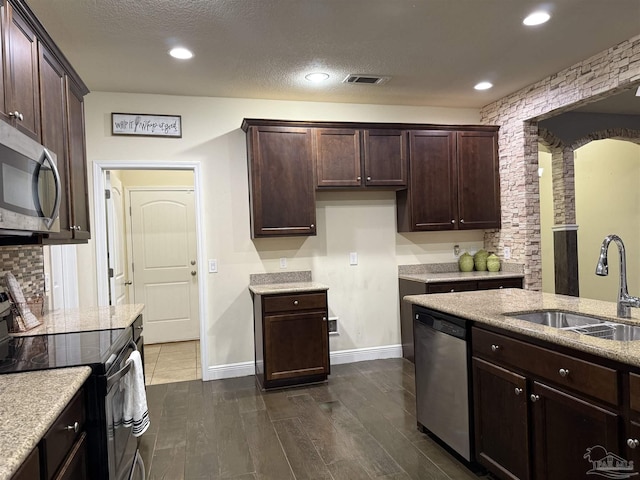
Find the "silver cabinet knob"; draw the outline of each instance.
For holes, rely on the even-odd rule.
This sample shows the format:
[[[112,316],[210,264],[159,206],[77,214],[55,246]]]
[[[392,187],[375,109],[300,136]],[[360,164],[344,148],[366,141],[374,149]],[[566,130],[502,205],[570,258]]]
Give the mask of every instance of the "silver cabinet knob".
[[[361,176],[357,176],[357,181],[361,181]]]
[[[465,223],[464,219],[460,219],[460,223],[464,224]]]
[[[366,180],[369,181],[371,181],[372,178],[369,176],[367,176]]]
[[[194,270],[192,270],[191,273],[192,276],[194,276],[198,273]]]
[[[496,351],[500,350],[500,346],[496,344],[492,344],[491,347],[492,352],[498,352]]]
[[[455,224],[456,222],[453,218],[451,221],[451,224]]]
[[[530,399],[533,403],[537,402],[540,398],[539,395],[533,394],[531,394]]]
[[[24,120],[24,116],[19,111],[9,112],[9,116],[18,120],[22,121]]]
[[[78,433],[79,429],[79,424],[76,420],[73,425],[69,425],[65,427],[65,430],[68,431],[73,431],[74,433]]]
[[[637,439],[633,439],[629,438],[626,442],[629,447],[633,449],[634,449],[640,445],[640,443]]]
[[[559,375],[562,377],[567,377],[569,374],[569,370],[567,369],[562,368],[560,369],[559,370]]]
[[[297,306],[299,303],[299,301],[298,300],[294,300],[293,303],[293,305]]]
[[[327,317],[323,317],[323,319],[322,320],[326,322],[327,321]]]
[[[315,226],[316,225],[312,224],[311,223],[310,228],[315,228]]]
[[[451,289],[450,291],[451,293],[455,292],[455,289]]]
[[[515,391],[514,389],[515,395],[520,395],[523,391],[523,389],[521,388],[515,387]]]

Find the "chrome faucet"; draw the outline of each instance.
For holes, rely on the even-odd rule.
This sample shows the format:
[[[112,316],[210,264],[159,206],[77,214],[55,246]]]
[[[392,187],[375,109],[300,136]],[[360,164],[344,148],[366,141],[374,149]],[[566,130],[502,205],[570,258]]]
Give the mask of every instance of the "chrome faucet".
[[[613,241],[618,245],[620,261],[620,281],[618,298],[617,303],[617,316],[623,318],[631,318],[630,307],[640,308],[640,298],[628,295],[626,268],[626,256],[624,244],[621,238],[614,234],[606,236],[603,241],[595,273],[600,276],[608,276],[608,262],[607,255],[609,244]]]

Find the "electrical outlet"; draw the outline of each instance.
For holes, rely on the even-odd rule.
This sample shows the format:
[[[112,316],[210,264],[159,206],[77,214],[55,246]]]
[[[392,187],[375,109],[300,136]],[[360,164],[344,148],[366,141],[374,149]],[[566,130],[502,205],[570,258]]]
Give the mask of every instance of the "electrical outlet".
[[[217,259],[209,259],[208,263],[208,267],[209,273],[216,273],[218,272]]]
[[[328,322],[328,329],[329,335],[339,335],[338,328],[338,317],[329,317]]]
[[[354,266],[358,264],[358,256],[357,252],[350,252],[349,257],[349,264],[352,266]]]
[[[504,259],[507,260],[511,258],[511,251],[510,247],[504,247],[503,252]]]
[[[286,269],[287,267],[287,258],[283,257],[281,258],[280,259],[280,268],[282,269]]]

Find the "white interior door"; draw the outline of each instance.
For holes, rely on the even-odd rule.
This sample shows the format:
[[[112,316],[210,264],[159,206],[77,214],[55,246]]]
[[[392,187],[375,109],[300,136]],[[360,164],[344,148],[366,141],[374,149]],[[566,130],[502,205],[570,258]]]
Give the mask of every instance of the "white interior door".
[[[135,303],[145,303],[144,321],[145,343],[159,343],[197,339],[199,335],[197,268],[194,194],[192,189],[153,190],[130,190],[132,258]]]
[[[117,176],[113,175],[107,171],[106,185],[109,192],[106,199],[106,207],[108,247],[108,259],[110,275],[109,281],[110,305],[120,305],[129,303],[129,289],[127,283],[127,268],[124,213],[124,197],[122,184]]]

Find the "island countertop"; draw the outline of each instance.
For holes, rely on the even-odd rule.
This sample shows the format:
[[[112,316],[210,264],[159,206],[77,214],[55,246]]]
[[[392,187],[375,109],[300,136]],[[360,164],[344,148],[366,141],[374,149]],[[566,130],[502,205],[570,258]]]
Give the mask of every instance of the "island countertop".
[[[14,333],[13,336],[30,336],[46,334],[55,334],[99,330],[120,329],[129,327],[144,309],[144,304],[123,304],[125,305],[80,308],[54,310],[41,317],[43,324],[26,332]]]
[[[31,372],[0,375],[0,452],[0,480],[9,480],[18,469],[84,383],[91,373],[91,368],[84,367],[44,370]]]
[[[640,309],[632,308],[632,319],[621,319],[616,316],[617,303],[518,289],[504,289],[453,293],[414,295],[405,296],[403,301],[467,319],[477,323],[489,325],[611,359],[640,368],[640,341],[616,341],[599,338],[547,326],[535,324],[505,315],[509,313],[519,313],[543,310],[561,310],[599,317],[611,322],[640,325]]]

